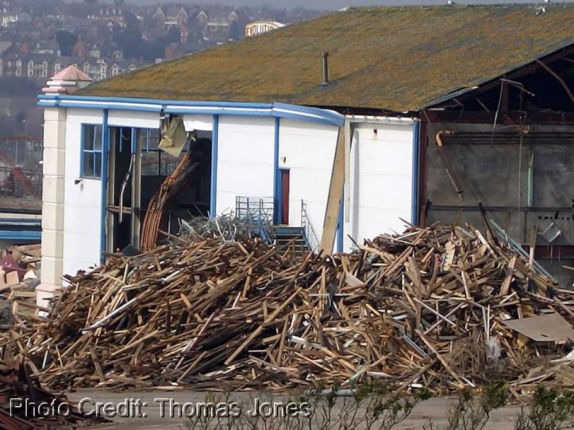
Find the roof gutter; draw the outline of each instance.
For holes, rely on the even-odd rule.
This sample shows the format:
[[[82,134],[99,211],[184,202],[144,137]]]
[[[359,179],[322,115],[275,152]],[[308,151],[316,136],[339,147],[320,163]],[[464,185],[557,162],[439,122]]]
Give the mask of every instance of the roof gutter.
[[[310,122],[314,122],[341,127],[344,123],[345,117],[337,112],[325,109],[281,103],[251,103],[199,101],[184,101],[162,100],[130,98],[98,97],[66,95],[54,95],[50,94],[38,96],[38,106],[49,108],[71,108],[119,110],[141,112],[162,112],[172,114],[196,114],[231,115],[287,118]]]

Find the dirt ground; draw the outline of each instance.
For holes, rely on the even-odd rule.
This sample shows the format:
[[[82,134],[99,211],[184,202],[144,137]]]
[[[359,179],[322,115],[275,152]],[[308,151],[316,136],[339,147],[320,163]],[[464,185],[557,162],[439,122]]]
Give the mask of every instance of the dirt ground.
[[[136,391],[116,393],[104,390],[83,390],[68,394],[69,400],[76,402],[83,401],[84,411],[92,412],[98,408],[102,415],[118,413],[123,413],[130,416],[113,418],[111,423],[90,428],[97,429],[120,429],[124,430],[149,429],[175,430],[185,429],[186,418],[177,415],[185,410],[186,405],[196,405],[206,401],[206,393],[191,391]],[[431,418],[436,426],[432,428],[447,429],[447,413],[454,399],[450,398],[432,398],[418,404],[408,418],[394,428],[403,430],[410,429],[422,429],[424,424]],[[520,406],[508,406],[493,412],[485,429],[492,429],[509,430],[514,428],[514,424],[520,411]],[[253,408],[255,398],[259,397],[262,401],[283,402],[287,401],[284,397],[278,396],[272,398],[267,394],[262,395],[241,393],[233,393],[228,402],[236,401],[242,405],[242,413]]]

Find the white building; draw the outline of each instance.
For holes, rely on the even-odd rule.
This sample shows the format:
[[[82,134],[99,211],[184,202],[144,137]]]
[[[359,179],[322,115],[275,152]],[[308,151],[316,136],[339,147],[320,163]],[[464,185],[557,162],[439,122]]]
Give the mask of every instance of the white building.
[[[265,33],[275,29],[280,28],[285,26],[285,24],[275,21],[254,21],[246,24],[245,29],[245,37],[251,37]]]
[[[484,113],[469,97],[479,91],[499,91],[489,83],[514,70],[522,51],[515,51],[515,44],[526,39],[532,58],[541,58],[572,43],[570,22],[574,15],[574,7],[561,6],[560,12],[529,26],[523,22],[538,19],[528,8],[481,6],[481,11],[496,30],[484,29],[482,43],[471,44],[464,60],[454,56],[449,63],[442,56],[461,47],[446,35],[462,19],[479,19],[472,8],[456,8],[444,15],[443,8],[386,8],[348,11],[303,23],[257,38],[253,38],[93,84],[75,94],[48,93],[40,97],[39,105],[45,108],[45,129],[42,288],[49,289],[61,285],[61,277],[100,263],[104,254],[131,245],[139,249],[144,214],[153,195],[181,160],[157,148],[162,122],[182,120],[185,131],[196,139],[190,150],[194,167],[169,208],[163,229],[175,224],[179,214],[202,213],[214,216],[234,211],[244,213],[246,204],[262,210],[259,219],[301,231],[311,245],[330,252],[346,250],[382,232],[403,231],[405,221],[416,224],[426,217],[426,193],[432,192],[437,176],[445,174],[427,137],[438,122],[466,120],[470,123],[478,121]],[[517,32],[507,25],[511,18],[525,31]],[[427,22],[425,35],[420,34],[418,22]],[[459,113],[460,104],[468,103],[470,111]],[[468,25],[468,31],[481,33],[480,26]],[[483,60],[481,56],[492,59],[494,66]],[[499,97],[484,98],[486,104]]]

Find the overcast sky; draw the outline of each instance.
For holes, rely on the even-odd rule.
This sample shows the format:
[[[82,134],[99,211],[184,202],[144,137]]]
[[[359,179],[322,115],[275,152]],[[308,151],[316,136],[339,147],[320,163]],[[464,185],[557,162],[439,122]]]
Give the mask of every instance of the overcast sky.
[[[207,3],[228,4],[234,6],[253,6],[266,5],[275,9],[283,8],[304,7],[308,9],[323,10],[327,9],[334,10],[349,6],[365,6],[388,5],[423,4],[446,4],[446,0],[344,0],[247,0],[194,0],[190,3]],[[497,4],[520,3],[543,3],[543,0],[524,0],[520,1],[504,0],[474,0],[458,1],[454,0],[458,3],[463,4],[477,4],[482,3]],[[127,0],[128,2],[136,4],[181,3],[181,0]],[[566,0],[566,2],[573,2],[574,0]]]

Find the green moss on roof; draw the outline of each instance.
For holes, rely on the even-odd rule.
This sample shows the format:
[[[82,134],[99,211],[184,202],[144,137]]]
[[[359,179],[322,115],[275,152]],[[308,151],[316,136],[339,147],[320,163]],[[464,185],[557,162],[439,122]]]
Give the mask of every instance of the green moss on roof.
[[[331,14],[298,24],[285,27],[258,37],[247,39],[92,84],[77,94],[174,100],[260,102],[285,102],[306,105],[374,108],[400,112],[416,111],[448,93],[483,83],[574,43],[574,4],[549,4],[544,14],[536,15],[534,6],[519,5],[505,6],[453,6],[360,8]],[[328,51],[331,86],[321,87],[321,51]]]

